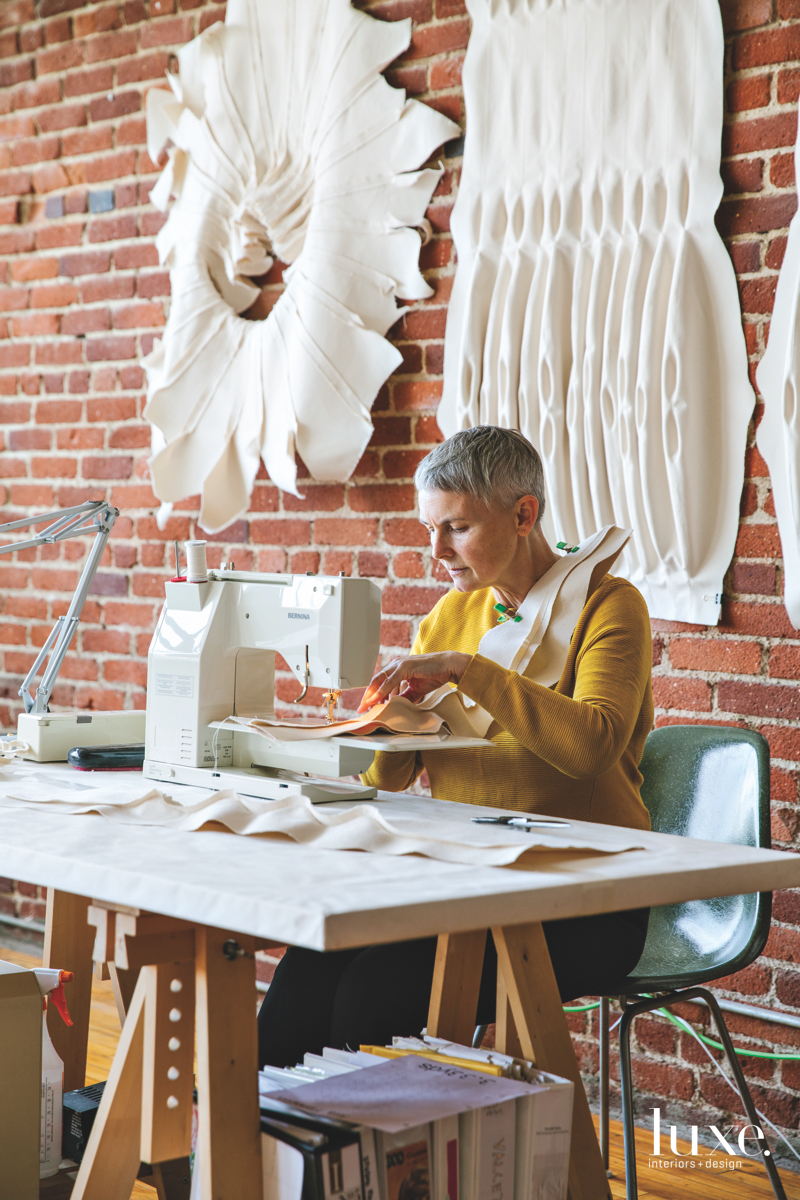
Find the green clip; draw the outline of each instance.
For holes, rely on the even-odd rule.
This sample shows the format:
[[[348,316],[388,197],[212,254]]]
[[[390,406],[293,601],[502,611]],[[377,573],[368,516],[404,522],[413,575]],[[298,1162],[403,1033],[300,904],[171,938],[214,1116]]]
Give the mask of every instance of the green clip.
[[[561,541],[561,542],[556,543],[556,548],[567,553],[574,553],[579,550],[579,546],[568,546],[566,542]]]
[[[493,606],[494,610],[498,612],[497,624],[501,624],[511,620],[518,622],[522,620],[522,616],[516,615],[512,616],[508,614],[508,606],[505,606],[500,603],[498,603]]]

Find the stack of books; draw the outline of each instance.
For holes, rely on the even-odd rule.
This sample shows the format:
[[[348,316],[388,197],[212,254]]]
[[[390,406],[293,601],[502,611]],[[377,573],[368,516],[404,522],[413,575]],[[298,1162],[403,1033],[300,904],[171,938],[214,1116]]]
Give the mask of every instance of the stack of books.
[[[574,1085],[569,1081],[537,1070],[532,1064],[490,1051],[478,1050],[427,1037],[396,1039],[391,1047],[363,1047],[358,1051],[324,1050],[321,1056],[307,1053],[301,1066],[285,1069],[266,1067],[259,1075],[265,1200],[541,1200],[566,1200]]]

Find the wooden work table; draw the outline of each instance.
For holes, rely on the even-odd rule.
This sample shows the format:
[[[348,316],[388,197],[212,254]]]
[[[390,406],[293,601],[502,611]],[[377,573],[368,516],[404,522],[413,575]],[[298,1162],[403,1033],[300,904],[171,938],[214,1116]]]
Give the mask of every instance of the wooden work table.
[[[0,806],[0,873],[49,887],[45,963],[76,972],[70,996],[75,1028],[50,1027],[65,1066],[67,1088],[84,1084],[91,966],[108,964],[127,1015],[100,1114],[74,1192],[75,1200],[127,1200],[140,1160],[165,1166],[189,1152],[193,1047],[196,1032],[202,1200],[261,1200],[261,1170],[256,1074],[255,951],[259,945],[292,943],[323,951],[439,934],[428,1031],[461,1042],[471,1041],[486,928],[492,929],[498,951],[498,1044],[576,1082],[570,1200],[604,1200],[609,1189],[541,927],[542,921],[706,897],[800,886],[800,856],[653,833],[634,835],[642,848],[615,854],[587,854],[566,850],[538,854],[513,867],[465,866],[418,857],[321,850],[289,842],[212,832],[192,833]],[[446,815],[463,819],[498,811],[382,793],[377,802],[386,815]],[[575,823],[570,827],[613,845],[619,829]],[[43,782],[68,768],[34,766]]]

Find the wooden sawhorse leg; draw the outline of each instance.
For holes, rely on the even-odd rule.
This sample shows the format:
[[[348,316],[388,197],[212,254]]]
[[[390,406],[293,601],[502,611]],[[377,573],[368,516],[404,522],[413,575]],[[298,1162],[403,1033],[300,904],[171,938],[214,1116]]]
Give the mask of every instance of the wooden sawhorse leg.
[[[120,971],[140,971],[109,1077],[77,1179],[72,1200],[128,1200],[141,1160],[153,1164],[160,1195],[175,1184],[168,1177],[190,1150],[196,993],[198,1043],[199,1161],[202,1200],[262,1200],[262,1177],[257,1079],[254,939],[148,913],[108,911],[98,906],[89,914],[96,930],[95,953],[97,961],[111,961]],[[239,950],[230,958],[223,949],[228,942]]]
[[[537,922],[524,925],[492,928],[498,956],[497,1050],[518,1055],[535,1062],[539,1069],[568,1078],[575,1084],[569,1178],[569,1200],[611,1200],[608,1181],[541,924]],[[474,1028],[485,932],[440,936],[428,1020],[428,1033],[470,1045]]]

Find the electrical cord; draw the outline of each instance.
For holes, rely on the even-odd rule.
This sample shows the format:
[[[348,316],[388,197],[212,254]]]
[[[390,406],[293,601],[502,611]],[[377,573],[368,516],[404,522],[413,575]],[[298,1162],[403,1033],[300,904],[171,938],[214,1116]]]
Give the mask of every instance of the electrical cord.
[[[688,1030],[701,1042],[716,1049],[724,1051],[724,1046],[719,1042],[703,1034],[698,1033],[682,1018],[676,1016],[663,1007],[657,1011],[673,1024]],[[737,1056],[773,1060],[800,1060],[800,1054],[766,1052],[734,1047]]]
[[[779,1061],[786,1060],[800,1060],[800,1054],[766,1052],[734,1047],[737,1056]],[[707,1045],[724,1052],[724,1046],[719,1042],[702,1034],[697,1033],[681,1018],[676,1017],[665,1008],[656,1010],[667,1019],[680,1027],[685,1026],[696,1037]],[[591,1011],[600,1007],[600,1002],[595,1002],[590,1004],[578,1006],[563,1006],[563,1010],[569,1013]],[[611,1027],[611,1031],[619,1024],[619,1020]]]

